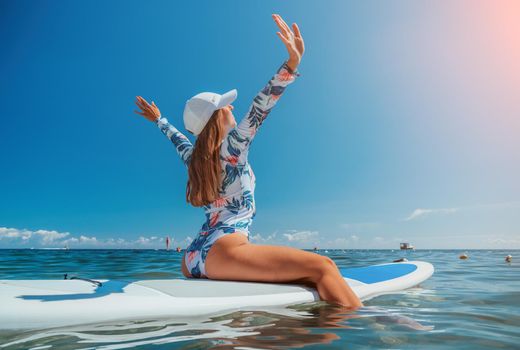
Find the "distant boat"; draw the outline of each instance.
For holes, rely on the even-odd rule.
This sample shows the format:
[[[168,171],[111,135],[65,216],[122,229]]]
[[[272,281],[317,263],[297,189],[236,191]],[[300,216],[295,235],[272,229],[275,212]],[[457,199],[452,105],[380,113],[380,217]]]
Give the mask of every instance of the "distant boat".
[[[409,243],[400,243],[400,249],[403,250],[414,250],[415,248],[414,246]]]

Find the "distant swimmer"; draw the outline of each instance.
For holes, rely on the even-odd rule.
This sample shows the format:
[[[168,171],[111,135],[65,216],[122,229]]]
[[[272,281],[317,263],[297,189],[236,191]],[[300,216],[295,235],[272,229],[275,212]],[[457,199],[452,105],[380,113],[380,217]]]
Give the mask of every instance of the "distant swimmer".
[[[505,258],[505,262],[510,263],[512,262],[512,255],[507,255]]]

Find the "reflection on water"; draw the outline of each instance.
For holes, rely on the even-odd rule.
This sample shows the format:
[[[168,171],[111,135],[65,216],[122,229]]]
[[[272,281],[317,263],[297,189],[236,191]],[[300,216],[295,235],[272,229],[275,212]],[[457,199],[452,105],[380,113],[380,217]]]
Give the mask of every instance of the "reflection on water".
[[[317,349],[464,349],[517,349],[520,342],[520,259],[504,264],[504,255],[519,256],[520,251],[470,251],[471,259],[458,260],[459,251],[412,251],[328,250],[319,252],[333,258],[339,267],[354,267],[389,262],[401,257],[432,262],[436,268],[434,276],[419,286],[400,293],[380,296],[365,303],[366,307],[354,312],[349,312],[323,302],[298,305],[287,308],[267,309],[260,312],[240,311],[201,318],[137,320],[30,331],[0,331],[0,349],[179,349],[285,349],[294,348]],[[158,274],[167,278],[179,278],[180,253],[161,251],[73,251],[22,251],[2,250],[0,256],[0,279],[61,279],[64,272],[96,279],[153,279]]]
[[[44,349],[50,346],[54,349],[60,349],[62,344],[67,344],[65,348],[90,349],[121,349],[179,343],[191,341],[185,348],[256,349],[304,348],[313,345],[330,344],[339,339],[338,330],[371,328],[380,330],[386,327],[403,327],[419,331],[430,331],[432,327],[423,326],[411,318],[374,307],[366,307],[353,313],[326,303],[320,302],[301,305],[269,312],[254,312],[240,311],[220,316],[215,316],[204,319],[192,319],[183,321],[167,319],[132,321],[58,328],[15,337],[5,342],[1,347],[12,349]]]

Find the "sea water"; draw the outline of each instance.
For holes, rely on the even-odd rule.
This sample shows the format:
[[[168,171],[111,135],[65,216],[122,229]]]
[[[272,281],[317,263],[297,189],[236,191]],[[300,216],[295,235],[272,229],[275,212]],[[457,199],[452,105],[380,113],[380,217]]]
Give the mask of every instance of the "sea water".
[[[365,302],[366,307],[353,312],[348,312],[323,302],[309,303],[292,307],[286,315],[268,312],[231,312],[203,318],[183,319],[146,319],[28,331],[0,330],[0,349],[13,349],[217,349],[427,349],[520,349],[520,250],[468,250],[468,260],[460,260],[459,255],[465,251],[453,250],[320,250],[316,253],[331,257],[339,267],[354,267],[391,262],[396,259],[420,260],[432,263],[436,269],[434,275],[419,286],[397,294],[380,296]],[[87,278],[120,279],[158,279],[181,278],[180,268],[181,252],[160,250],[28,250],[0,250],[0,279],[62,279],[65,273]],[[503,260],[508,253],[514,256],[510,264]]]

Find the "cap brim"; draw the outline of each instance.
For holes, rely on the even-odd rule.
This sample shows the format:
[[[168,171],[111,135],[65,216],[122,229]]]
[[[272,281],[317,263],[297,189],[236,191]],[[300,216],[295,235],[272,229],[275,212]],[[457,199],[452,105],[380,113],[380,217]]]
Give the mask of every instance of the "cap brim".
[[[232,103],[237,97],[237,91],[238,90],[234,89],[232,90],[231,90],[222,95],[217,106],[217,109],[219,109],[228,105]]]

